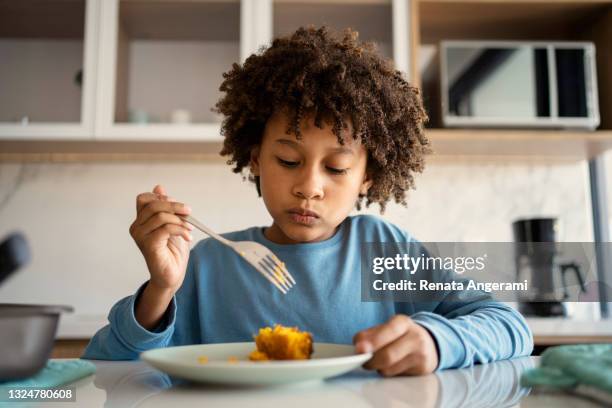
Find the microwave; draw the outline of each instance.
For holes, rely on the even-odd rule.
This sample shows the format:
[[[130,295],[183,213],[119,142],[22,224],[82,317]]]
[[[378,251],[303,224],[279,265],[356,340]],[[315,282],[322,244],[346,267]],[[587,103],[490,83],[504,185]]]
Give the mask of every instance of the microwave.
[[[506,41],[442,41],[439,50],[441,119],[444,127],[521,127],[595,129],[600,123],[595,62],[595,46],[588,42],[528,42]]]

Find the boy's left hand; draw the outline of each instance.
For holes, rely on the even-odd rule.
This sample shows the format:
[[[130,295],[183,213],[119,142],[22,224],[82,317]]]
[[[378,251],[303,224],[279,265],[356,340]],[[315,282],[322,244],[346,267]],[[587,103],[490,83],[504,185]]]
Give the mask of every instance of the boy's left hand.
[[[395,315],[386,323],[358,332],[353,339],[357,353],[373,352],[373,357],[363,365],[365,369],[374,369],[384,376],[407,375],[420,375],[432,373],[437,367],[439,358],[435,341],[427,330],[405,315]]]

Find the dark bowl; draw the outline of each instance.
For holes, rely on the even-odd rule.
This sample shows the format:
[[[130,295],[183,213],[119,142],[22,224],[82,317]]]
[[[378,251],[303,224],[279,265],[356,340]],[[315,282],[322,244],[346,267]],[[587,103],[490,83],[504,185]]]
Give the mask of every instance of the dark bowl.
[[[52,351],[60,315],[63,312],[72,312],[73,308],[69,306],[35,305],[21,304],[0,304],[0,381],[12,380],[25,378],[33,375],[43,368]]]

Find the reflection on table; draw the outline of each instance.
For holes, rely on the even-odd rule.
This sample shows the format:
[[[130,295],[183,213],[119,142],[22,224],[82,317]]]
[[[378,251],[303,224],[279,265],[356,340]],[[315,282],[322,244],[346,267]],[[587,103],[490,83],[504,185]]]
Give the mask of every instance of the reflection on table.
[[[105,407],[143,407],[154,406],[173,407],[195,405],[210,407],[221,406],[279,406],[289,403],[291,408],[325,406],[362,407],[507,407],[516,405],[529,393],[529,389],[519,387],[519,379],[523,371],[534,366],[534,358],[526,358],[504,361],[457,370],[448,370],[427,376],[383,378],[376,373],[360,370],[326,381],[274,387],[239,387],[190,383],[179,379],[175,379],[148,366],[142,362],[111,362],[95,361],[98,369],[93,384],[96,388],[105,391],[106,397],[103,403]],[[86,396],[88,389],[77,389],[77,401]]]

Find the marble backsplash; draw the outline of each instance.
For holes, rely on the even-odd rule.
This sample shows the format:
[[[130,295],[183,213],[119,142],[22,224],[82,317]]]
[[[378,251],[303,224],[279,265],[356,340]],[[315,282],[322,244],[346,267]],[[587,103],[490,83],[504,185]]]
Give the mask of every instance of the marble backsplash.
[[[195,215],[211,227],[221,232],[270,223],[270,217],[252,185],[234,173],[221,161],[214,160],[204,163],[0,163],[0,237],[16,230],[24,232],[29,239],[33,255],[32,262],[0,287],[0,302],[25,302],[75,305],[77,318],[101,321],[115,301],[133,292],[148,276],[145,263],[127,231],[135,215],[135,198],[138,193],[151,190],[156,183],[162,183],[171,195],[192,205]],[[556,164],[534,163],[466,163],[432,163],[417,180],[417,189],[411,192],[407,207],[391,204],[383,217],[400,226],[422,241],[512,241],[511,222],[519,217],[554,216],[560,220],[560,241],[592,241],[587,163],[583,162]],[[612,154],[607,154],[607,179],[612,181]],[[378,207],[373,207],[364,212],[378,214]],[[196,241],[204,236],[195,232]]]

